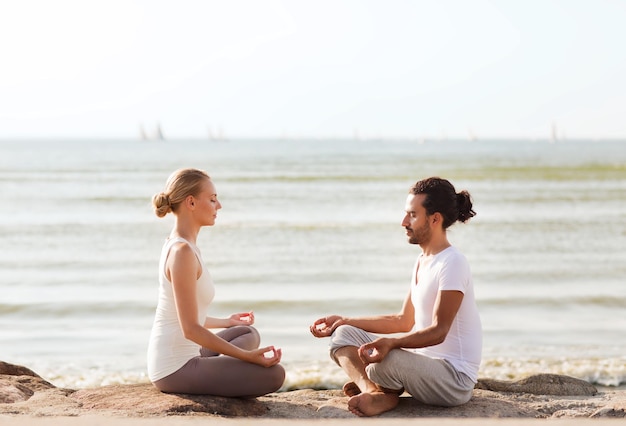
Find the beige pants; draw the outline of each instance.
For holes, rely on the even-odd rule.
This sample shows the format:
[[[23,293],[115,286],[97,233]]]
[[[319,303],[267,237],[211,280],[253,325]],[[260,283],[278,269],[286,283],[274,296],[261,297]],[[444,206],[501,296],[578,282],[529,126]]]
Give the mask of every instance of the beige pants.
[[[457,371],[449,362],[443,359],[436,359],[401,349],[394,349],[381,362],[367,365],[366,372],[370,380],[382,387],[392,390],[404,390],[417,400],[426,404],[442,406],[454,406],[464,404],[470,400],[475,383],[465,374]],[[359,347],[376,339],[378,336],[348,325],[344,325],[337,328],[331,337],[330,348],[331,357],[336,363],[335,353],[339,348],[350,346]]]

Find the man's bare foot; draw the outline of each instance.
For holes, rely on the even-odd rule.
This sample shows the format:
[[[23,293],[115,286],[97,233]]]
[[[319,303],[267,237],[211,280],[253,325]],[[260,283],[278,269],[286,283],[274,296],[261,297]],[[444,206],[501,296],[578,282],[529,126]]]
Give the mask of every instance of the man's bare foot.
[[[387,411],[391,410],[397,406],[399,402],[399,393],[387,393],[380,391],[382,392],[366,393],[362,393],[351,397],[348,402],[348,409],[354,414],[361,417],[375,416]]]
[[[342,389],[345,395],[346,395],[350,397],[357,395],[361,393],[361,390],[355,382],[349,382],[345,383]]]

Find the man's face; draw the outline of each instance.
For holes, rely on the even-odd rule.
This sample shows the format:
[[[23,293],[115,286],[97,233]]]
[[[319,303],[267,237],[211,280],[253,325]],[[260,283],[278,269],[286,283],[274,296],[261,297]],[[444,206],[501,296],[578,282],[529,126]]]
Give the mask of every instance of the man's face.
[[[422,205],[426,195],[422,194],[415,195],[413,194],[409,194],[406,201],[405,210],[406,213],[401,224],[406,230],[407,239],[410,244],[418,244],[422,245],[428,243],[432,236],[432,232],[430,228],[429,217],[426,211]]]

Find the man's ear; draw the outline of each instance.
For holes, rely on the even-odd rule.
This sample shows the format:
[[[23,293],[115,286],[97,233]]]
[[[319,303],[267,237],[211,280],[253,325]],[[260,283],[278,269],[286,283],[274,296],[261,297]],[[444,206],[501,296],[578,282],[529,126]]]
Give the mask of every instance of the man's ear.
[[[431,222],[431,224],[435,225],[439,224],[443,224],[443,218],[441,214],[442,213],[436,212],[430,216]]]

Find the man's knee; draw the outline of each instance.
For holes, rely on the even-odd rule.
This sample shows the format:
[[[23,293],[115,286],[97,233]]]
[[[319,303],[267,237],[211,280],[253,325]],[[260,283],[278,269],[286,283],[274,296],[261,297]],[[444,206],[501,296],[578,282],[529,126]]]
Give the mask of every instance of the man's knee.
[[[337,360],[335,355],[336,351],[342,348],[351,346],[357,348],[364,344],[363,337],[364,332],[360,329],[349,325],[341,325],[335,329],[330,337],[329,350],[331,358],[337,363]]]
[[[399,390],[404,388],[403,373],[405,368],[410,368],[410,366],[406,366],[402,358],[404,354],[402,350],[398,349],[389,352],[385,358],[381,362],[367,365],[366,372],[370,380],[382,387],[392,390]]]
[[[339,348],[347,346],[354,346],[358,347],[367,342],[363,335],[365,332],[359,328],[349,325],[341,325],[335,329],[330,337],[330,347],[331,353]]]
[[[339,325],[333,332],[330,338],[331,342],[338,340],[342,340],[346,339],[346,337],[353,335],[353,331],[357,328],[350,325]]]

